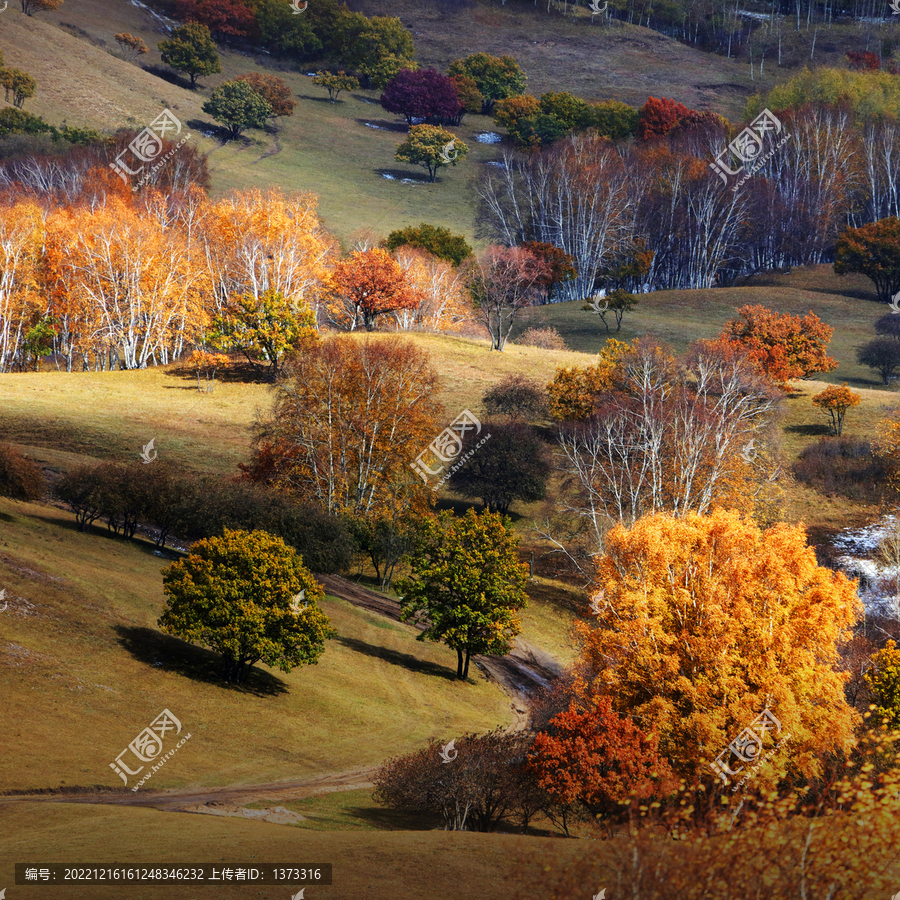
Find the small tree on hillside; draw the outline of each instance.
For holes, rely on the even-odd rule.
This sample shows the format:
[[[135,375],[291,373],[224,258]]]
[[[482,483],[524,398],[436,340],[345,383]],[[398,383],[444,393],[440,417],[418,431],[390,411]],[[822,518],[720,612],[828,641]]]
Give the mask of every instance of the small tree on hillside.
[[[45,489],[45,480],[40,468],[9,446],[0,445],[0,496],[23,501],[29,501],[36,500],[43,496]]]
[[[6,99],[9,100],[11,94],[14,105],[21,109],[25,100],[33,96],[36,90],[36,81],[33,77],[22,71],[14,68],[5,68],[0,71],[0,85],[4,86]]]
[[[171,38],[158,43],[163,63],[178,71],[186,73],[190,77],[192,89],[196,84],[196,78],[222,72],[217,50],[207,26],[199,23],[189,23],[173,29]]]
[[[900,219],[893,216],[855,228],[846,228],[835,244],[835,260],[833,267],[836,274],[859,273],[871,279],[875,285],[878,299],[887,304],[900,290]]]
[[[548,412],[547,392],[539,383],[518,372],[507,376],[487,391],[483,398],[483,404],[489,415],[505,415],[514,420],[535,420],[545,417]]]
[[[237,139],[247,128],[263,128],[274,112],[271,106],[248,82],[236,80],[224,83],[214,90],[209,100],[203,104],[202,109],[216,120],[226,126],[232,139]]]
[[[857,359],[859,363],[875,370],[880,376],[884,385],[888,385],[890,379],[900,368],[900,342],[890,338],[877,338],[860,346],[857,351]]]
[[[546,271],[542,284],[546,291],[544,302],[549,304],[554,286],[577,277],[578,273],[572,256],[550,242],[527,241],[520,245],[544,263]]]
[[[273,75],[263,75],[259,73],[250,73],[236,77],[235,81],[248,83],[272,108],[272,118],[276,119],[283,116],[291,116],[297,104],[292,98],[289,86],[281,79]]]
[[[359,88],[359,80],[352,75],[348,75],[342,70],[335,74],[323,71],[318,72],[312,79],[312,83],[326,88],[328,92],[330,101],[336,103],[340,93],[346,90],[355,90]]]
[[[124,54],[133,61],[137,56],[148,53],[148,49],[145,42],[139,37],[137,37],[127,32],[113,35],[115,39],[122,49]]]
[[[812,398],[813,404],[827,412],[830,416],[832,432],[837,436],[841,436],[845,415],[847,410],[858,405],[861,401],[861,396],[848,389],[845,384],[841,386],[830,386]]]
[[[395,155],[395,159],[424,167],[428,171],[430,182],[434,182],[439,168],[456,164],[457,160],[464,159],[468,152],[467,145],[450,132],[440,127],[424,124],[411,126],[407,139],[399,146]]]
[[[412,124],[413,118],[422,118],[441,121],[447,121],[457,118],[463,109],[456,92],[456,87],[453,80],[433,69],[415,70],[403,69],[388,83],[380,99],[381,104],[384,109],[404,116],[408,124]]]
[[[23,12],[29,16],[33,16],[35,12],[50,11],[54,11],[62,5],[63,0],[21,0],[21,7]]]
[[[470,508],[462,518],[446,512],[424,524],[422,535],[410,561],[412,570],[410,577],[396,581],[396,588],[401,604],[401,619],[417,621],[427,626],[417,640],[443,641],[458,654],[457,678],[467,679],[471,654],[503,655],[509,652],[513,639],[522,629],[516,613],[526,605],[527,597],[524,590],[527,568],[517,558],[518,541],[505,518],[491,513],[477,514]]]
[[[613,315],[616,322],[616,332],[620,332],[623,315],[638,305],[638,300],[634,295],[626,291],[618,289],[603,297],[597,296],[582,306],[582,310],[592,312],[598,315],[606,328],[607,335],[611,331],[607,316]]]
[[[189,555],[164,571],[163,582],[168,604],[158,622],[161,629],[186,641],[207,645],[223,656],[223,677],[230,682],[244,682],[254,664],[260,661],[286,672],[299,665],[316,663],[325,650],[325,640],[335,634],[318,603],[325,594],[294,550],[277,537],[261,531],[225,531],[223,535],[195,542]]]

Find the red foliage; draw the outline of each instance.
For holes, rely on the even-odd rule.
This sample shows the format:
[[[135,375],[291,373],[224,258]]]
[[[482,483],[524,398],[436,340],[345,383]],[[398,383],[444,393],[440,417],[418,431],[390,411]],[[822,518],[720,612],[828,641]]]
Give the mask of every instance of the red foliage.
[[[694,112],[682,104],[667,98],[658,98],[648,97],[646,104],[640,109],[637,131],[637,137],[641,140],[647,140],[657,137],[663,137],[673,130],[682,120]]]
[[[850,69],[854,71],[871,70],[879,70],[881,66],[879,58],[875,53],[868,51],[862,52],[848,51],[846,55],[848,59]]]
[[[221,37],[242,38],[255,34],[257,28],[253,12],[240,0],[176,0],[176,17],[186,22],[195,22],[206,25],[214,35]]]

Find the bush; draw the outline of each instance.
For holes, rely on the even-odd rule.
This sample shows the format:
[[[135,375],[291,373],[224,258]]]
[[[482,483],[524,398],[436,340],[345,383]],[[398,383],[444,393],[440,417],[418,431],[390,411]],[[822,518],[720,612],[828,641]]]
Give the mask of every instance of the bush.
[[[894,376],[900,367],[900,343],[893,338],[879,337],[860,346],[857,350],[857,359],[859,363],[873,369],[880,375],[883,385],[888,385],[890,378]]]
[[[484,408],[490,416],[505,415],[512,419],[535,420],[546,416],[548,411],[546,390],[535,381],[521,374],[517,373],[508,376],[488,390],[483,397]]]
[[[541,328],[535,327],[530,327],[514,342],[519,345],[532,346],[540,349],[555,350],[566,350],[567,346],[556,328],[550,327]]]
[[[826,495],[870,502],[879,502],[888,494],[887,481],[888,471],[880,457],[874,454],[871,442],[839,438],[824,438],[820,441],[804,449],[793,467],[793,472],[797,480],[812,487]]]
[[[45,489],[45,479],[40,469],[32,462],[10,447],[5,445],[0,445],[0,495],[12,499],[26,501],[37,500],[43,496]]]

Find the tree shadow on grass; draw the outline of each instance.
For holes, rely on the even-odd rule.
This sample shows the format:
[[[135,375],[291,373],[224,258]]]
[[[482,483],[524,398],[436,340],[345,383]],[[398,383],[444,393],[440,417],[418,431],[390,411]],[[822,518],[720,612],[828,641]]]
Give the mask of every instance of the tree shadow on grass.
[[[442,828],[442,822],[438,816],[426,814],[415,815],[401,812],[386,808],[372,807],[347,807],[344,812],[361,821],[369,824],[381,830],[426,831]]]
[[[351,650],[400,666],[412,671],[441,678],[447,681],[457,681],[455,671],[446,666],[420,659],[410,654],[371,644],[358,639],[338,635],[334,640]]]
[[[112,628],[117,635],[119,644],[137,660],[164,671],[174,672],[192,680],[216,685],[226,690],[262,697],[287,693],[288,688],[284,681],[266,670],[253,666],[244,684],[239,685],[226,682],[220,675],[222,660],[220,654],[188,643],[150,628],[117,625]]]
[[[832,432],[830,426],[826,424],[798,424],[786,426],[785,431],[790,433],[808,436],[819,436],[828,435]]]

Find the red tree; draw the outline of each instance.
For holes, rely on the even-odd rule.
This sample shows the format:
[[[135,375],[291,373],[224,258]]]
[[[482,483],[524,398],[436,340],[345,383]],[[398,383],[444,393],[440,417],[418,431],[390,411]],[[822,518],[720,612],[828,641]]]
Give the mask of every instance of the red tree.
[[[256,25],[254,14],[241,0],[176,0],[176,17],[186,22],[195,22],[206,25],[215,36],[228,38],[246,37],[255,33]]]
[[[850,69],[854,71],[871,70],[880,70],[880,61],[878,56],[874,53],[870,51],[860,52],[848,51],[846,55],[848,59]]]
[[[452,79],[432,69],[414,71],[403,68],[387,85],[381,97],[381,105],[388,111],[403,115],[410,125],[414,117],[440,121],[456,119],[464,109],[458,97],[456,86]]]
[[[406,272],[388,252],[379,247],[370,250],[353,252],[349,258],[338,263],[334,271],[334,280],[338,293],[348,305],[352,306],[355,317],[361,317],[368,332],[373,329],[375,320],[379,315],[396,310],[417,308],[421,299],[409,282]]]
[[[663,137],[674,129],[680,121],[694,112],[682,104],[667,98],[658,98],[648,97],[646,104],[640,109],[637,131],[637,135],[640,140],[647,140],[657,137]]]
[[[543,263],[546,268],[546,274],[539,284],[546,289],[545,302],[549,303],[550,295],[553,285],[578,276],[572,256],[551,243],[535,241],[527,241],[521,245]]]

